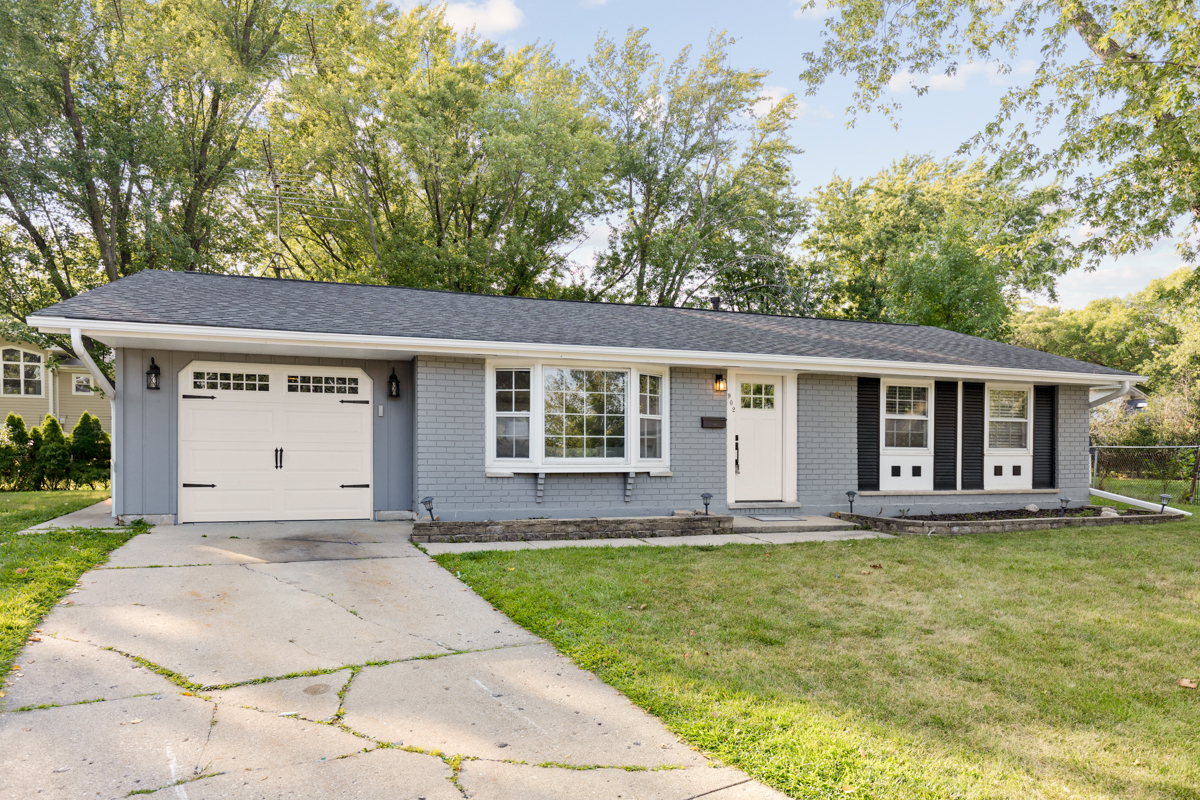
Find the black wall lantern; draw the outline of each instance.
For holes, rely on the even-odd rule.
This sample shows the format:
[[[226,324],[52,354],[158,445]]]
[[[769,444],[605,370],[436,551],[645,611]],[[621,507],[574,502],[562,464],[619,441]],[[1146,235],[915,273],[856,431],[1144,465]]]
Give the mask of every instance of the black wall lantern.
[[[160,390],[161,369],[156,364],[152,356],[150,367],[145,373],[146,379],[146,386],[147,390]]]
[[[400,381],[393,368],[391,375],[387,378],[388,392],[388,397],[394,399],[400,397]]]
[[[716,374],[714,378],[714,391],[719,393],[727,391],[727,382],[725,376],[722,374]]]

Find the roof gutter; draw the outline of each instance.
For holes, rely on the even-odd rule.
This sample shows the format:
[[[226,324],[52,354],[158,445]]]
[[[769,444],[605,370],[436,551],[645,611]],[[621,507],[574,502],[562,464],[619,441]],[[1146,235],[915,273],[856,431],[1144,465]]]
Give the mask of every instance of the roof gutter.
[[[117,397],[115,388],[95,362],[88,351],[83,342],[81,329],[73,326],[69,331],[74,351],[83,363],[97,385],[103,392],[108,399],[113,400]]]
[[[1109,393],[1089,402],[1089,408],[1093,408],[1129,394],[1133,385],[1133,381],[1127,380],[1121,382],[1120,387],[1113,392]]]
[[[229,352],[269,354],[268,347],[280,352],[320,347],[352,354],[332,357],[373,358],[396,357],[396,353],[454,356],[494,358],[536,358],[586,361],[613,360],[679,366],[755,368],[764,370],[859,375],[918,375],[960,380],[1006,380],[1016,382],[1038,382],[1092,386],[1109,385],[1122,378],[1110,374],[920,362],[707,351],[691,351],[635,347],[601,347],[556,344],[308,332],[64,318],[30,314],[26,323],[46,333],[62,333],[85,325],[89,336],[112,346],[131,346],[211,352],[224,346],[238,348]],[[112,344],[121,340],[137,340],[139,344]],[[1129,382],[1145,380],[1140,376],[1130,376]]]

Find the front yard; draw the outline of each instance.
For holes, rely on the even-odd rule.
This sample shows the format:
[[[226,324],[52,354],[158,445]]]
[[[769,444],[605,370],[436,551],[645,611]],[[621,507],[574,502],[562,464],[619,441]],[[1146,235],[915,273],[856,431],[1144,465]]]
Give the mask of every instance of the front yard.
[[[85,530],[16,535],[19,531],[46,520],[92,505],[108,496],[108,490],[92,490],[0,493],[0,675],[8,675],[10,665],[40,619],[71,588],[82,573],[106,559],[109,552],[124,543],[141,528],[131,528],[119,531]]]
[[[909,538],[779,546],[592,548],[464,554],[437,558],[495,606],[657,715],[684,739],[795,797],[922,798],[1198,798],[1200,789],[1200,690],[1179,686],[1180,679],[1200,679],[1200,521],[1159,525],[946,538]]]

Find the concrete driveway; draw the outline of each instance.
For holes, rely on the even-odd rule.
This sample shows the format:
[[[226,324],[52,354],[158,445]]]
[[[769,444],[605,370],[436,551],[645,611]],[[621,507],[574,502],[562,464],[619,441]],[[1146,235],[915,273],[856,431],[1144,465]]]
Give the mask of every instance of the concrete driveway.
[[[495,610],[408,542],[405,523],[248,523],[157,528],[117,550],[106,566],[83,575],[78,590],[53,610],[19,658],[0,708],[0,798],[119,798],[135,794],[177,800],[220,798],[368,798],[375,800],[622,798],[642,800],[765,800],[782,796],[730,768],[715,765],[670,734],[658,721]]]

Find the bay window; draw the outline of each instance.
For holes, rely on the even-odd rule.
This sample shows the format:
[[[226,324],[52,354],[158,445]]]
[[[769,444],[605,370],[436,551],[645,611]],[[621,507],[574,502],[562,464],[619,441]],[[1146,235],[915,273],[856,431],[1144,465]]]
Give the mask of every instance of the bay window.
[[[620,365],[579,366],[548,363],[500,364],[488,364],[490,439],[487,456],[489,473],[546,472],[626,471],[644,462],[653,471],[667,470],[667,381],[665,369],[646,370]]]
[[[884,446],[891,448],[927,448],[929,439],[928,434],[929,416],[928,411],[928,396],[929,390],[927,386],[896,385],[887,385],[886,390],[885,403]]]
[[[989,389],[988,408],[988,448],[994,450],[1025,450],[1028,446],[1029,414],[1030,405],[1028,391],[1024,389]]]

